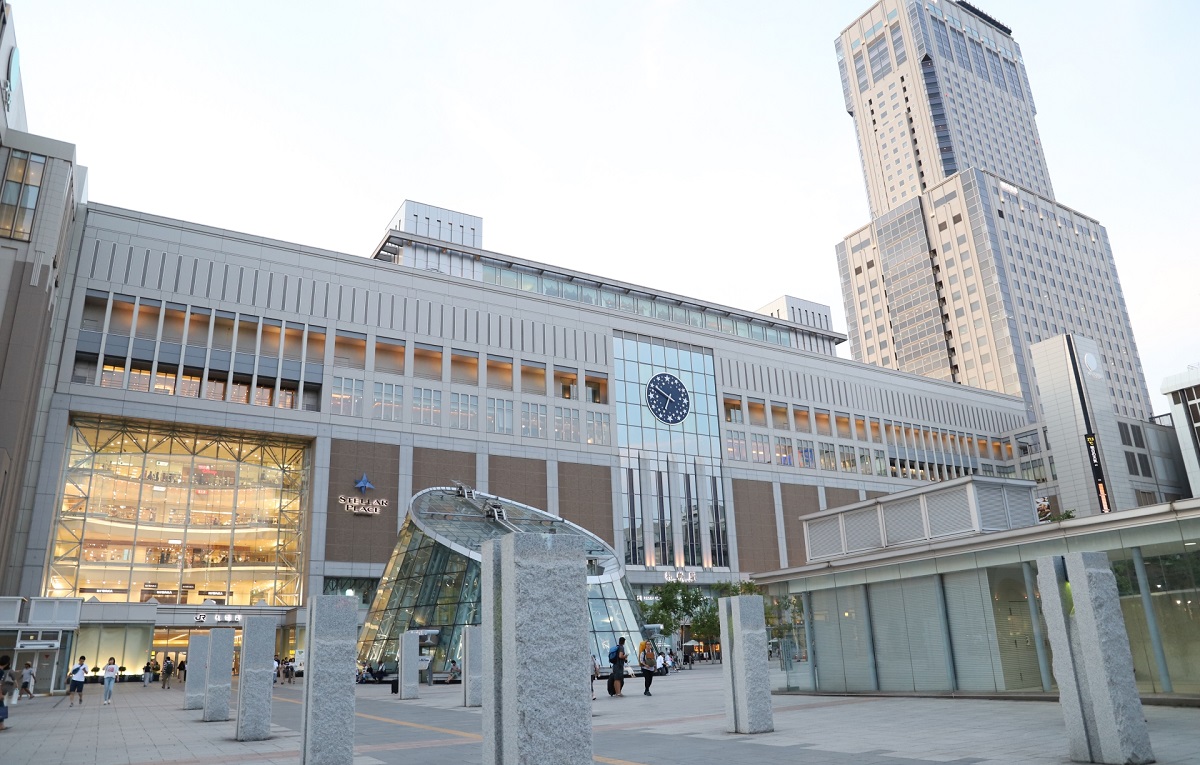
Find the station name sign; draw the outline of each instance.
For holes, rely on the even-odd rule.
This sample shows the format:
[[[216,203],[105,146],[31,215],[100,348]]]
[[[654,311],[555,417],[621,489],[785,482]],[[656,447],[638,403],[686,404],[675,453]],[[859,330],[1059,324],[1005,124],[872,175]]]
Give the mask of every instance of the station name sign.
[[[673,572],[671,571],[664,572],[664,581],[671,582],[692,583],[696,582],[696,572],[679,569]]]

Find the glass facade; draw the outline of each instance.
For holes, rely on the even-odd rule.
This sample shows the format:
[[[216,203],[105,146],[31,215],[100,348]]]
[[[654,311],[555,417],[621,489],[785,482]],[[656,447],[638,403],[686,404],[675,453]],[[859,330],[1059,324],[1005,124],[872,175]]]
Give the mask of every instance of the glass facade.
[[[590,540],[588,588],[592,649],[604,664],[610,648],[621,635],[631,640],[642,634],[641,616],[614,551],[589,532],[562,519],[527,506],[472,491],[436,487],[417,494],[400,531],[398,542],[378,589],[360,637],[359,659],[376,666],[394,667],[401,633],[411,630],[437,630],[437,634],[425,640],[433,672],[442,672],[452,659],[462,663],[462,628],[481,623],[481,597],[480,544],[508,533],[571,533],[586,536]]]
[[[231,605],[300,606],[304,570],[302,544],[307,492],[307,444],[258,434],[177,427],[170,423],[76,417],[70,426],[52,559],[45,593],[50,596],[92,598],[110,602],[143,602],[153,598],[164,604],[198,604],[208,600]]]
[[[1013,692],[1053,690],[1052,653],[1036,587],[1037,557],[1084,551],[1106,551],[1115,575],[1138,687],[1143,694],[1164,692],[1164,683],[1155,658],[1149,619],[1157,623],[1173,693],[1200,694],[1200,577],[1200,518],[1185,518],[1111,530],[1052,538],[985,551],[956,554],[806,578],[770,585],[773,687],[780,690],[835,692],[911,692],[930,691]],[[1144,560],[1144,580],[1135,562],[1139,550]],[[1149,613],[1142,600],[1143,588],[1151,595]],[[1044,649],[1039,659],[1038,637]]]
[[[623,491],[622,504],[623,558],[626,565],[721,568],[730,566],[721,465],[722,450],[714,359],[711,349],[640,335],[617,333],[614,338],[615,397],[617,420],[617,432]],[[680,423],[669,425],[655,418],[645,403],[646,386],[654,375],[666,372],[679,379],[690,395],[690,412]]]

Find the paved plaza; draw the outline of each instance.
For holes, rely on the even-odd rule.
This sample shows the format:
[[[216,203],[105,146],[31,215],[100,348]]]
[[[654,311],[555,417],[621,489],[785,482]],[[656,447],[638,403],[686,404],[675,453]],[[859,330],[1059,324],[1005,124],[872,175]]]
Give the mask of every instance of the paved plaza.
[[[608,698],[602,681],[597,681],[593,715],[595,761],[612,765],[657,765],[753,762],[757,764],[907,765],[930,763],[1006,765],[1068,762],[1061,714],[1057,703],[952,699],[773,696],[776,732],[756,735],[725,734],[720,666],[702,666],[654,680],[651,697],[643,696],[641,678],[627,684],[624,698]],[[88,684],[83,707],[69,707],[68,701],[44,697],[11,708],[10,729],[0,733],[0,762],[7,765],[182,765],[244,762],[295,765],[299,759],[302,682],[275,687],[273,738],[262,742],[235,742],[235,721],[200,723],[200,711],[183,711],[182,682],[171,690],[129,682],[116,686],[113,705],[101,706],[102,686]],[[481,710],[461,708],[461,686],[422,686],[420,700],[399,701],[385,685],[356,685],[356,765],[418,763],[438,765],[481,762]],[[1200,708],[1144,707],[1158,763],[1200,765]],[[529,681],[554,682],[553,671]]]

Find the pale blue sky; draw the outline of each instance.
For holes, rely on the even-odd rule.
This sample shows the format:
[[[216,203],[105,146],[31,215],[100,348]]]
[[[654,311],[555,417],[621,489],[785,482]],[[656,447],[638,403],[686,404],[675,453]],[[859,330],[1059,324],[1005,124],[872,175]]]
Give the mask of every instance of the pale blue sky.
[[[90,197],[96,201],[367,256],[402,199],[409,198],[482,216],[486,248],[752,310],[785,293],[831,305],[839,330],[845,324],[833,245],[869,219],[851,118],[844,112],[832,41],[870,2],[348,2],[182,3],[13,0],[31,131],[76,143],[79,160],[90,168]],[[1197,246],[1186,220],[1200,219],[1200,153],[1193,132],[1200,120],[1193,58],[1200,5],[1188,2],[980,0],[978,6],[1011,27],[1023,51],[1039,113],[1039,126],[1058,200],[1106,224],[1117,261],[1156,413],[1167,409],[1157,391],[1162,378],[1200,360],[1200,336],[1193,318]]]

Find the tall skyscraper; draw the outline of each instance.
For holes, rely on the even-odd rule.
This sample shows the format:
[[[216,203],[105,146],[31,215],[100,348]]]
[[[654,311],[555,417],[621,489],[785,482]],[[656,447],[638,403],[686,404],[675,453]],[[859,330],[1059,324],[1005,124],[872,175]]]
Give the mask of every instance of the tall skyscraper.
[[[1035,120],[1036,108],[1019,48],[1009,28],[966,2],[950,0],[882,0],[845,29],[835,43],[847,111],[854,119],[872,220],[837,246],[851,349],[856,360],[1025,397],[1031,421],[1040,418],[1030,345],[1060,334],[1082,335],[1097,341],[1114,414],[1145,420],[1151,412],[1147,389],[1107,234],[1098,221],[1056,202]]]

